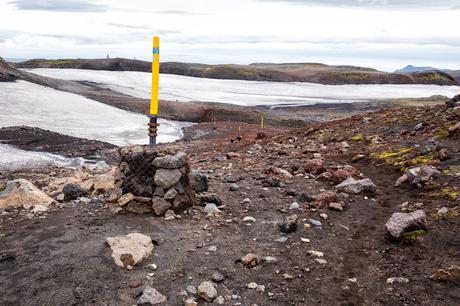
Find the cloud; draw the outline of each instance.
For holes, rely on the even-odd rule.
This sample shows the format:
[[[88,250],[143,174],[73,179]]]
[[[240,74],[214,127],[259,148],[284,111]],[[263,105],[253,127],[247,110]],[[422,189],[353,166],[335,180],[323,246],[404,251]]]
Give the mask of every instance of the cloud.
[[[41,11],[64,12],[102,12],[106,11],[110,8],[106,5],[97,4],[90,0],[16,0],[8,2],[11,4],[18,10],[34,10]]]
[[[172,15],[206,15],[203,13],[190,11],[178,10],[163,10],[161,11],[156,11],[155,13],[159,14]]]
[[[282,2],[296,4],[305,4],[334,6],[351,7],[369,7],[392,8],[397,8],[401,9],[406,8],[416,9],[433,8],[438,8],[453,9],[458,8],[458,0],[257,0],[264,2]]]
[[[151,28],[150,26],[146,25],[134,25],[118,23],[107,23],[107,25],[118,28],[128,29],[145,30],[150,30]]]

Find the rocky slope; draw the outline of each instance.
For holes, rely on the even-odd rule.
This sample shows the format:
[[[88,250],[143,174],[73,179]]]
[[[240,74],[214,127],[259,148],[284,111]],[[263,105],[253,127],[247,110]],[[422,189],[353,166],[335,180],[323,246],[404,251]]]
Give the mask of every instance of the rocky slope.
[[[235,141],[236,133],[233,124],[204,124],[194,127],[208,133],[208,137],[161,146],[187,151],[193,168],[208,177],[208,193],[199,193],[202,204],[188,209],[178,216],[164,218],[120,212],[106,200],[109,193],[89,189],[84,196],[69,200],[60,200],[43,212],[32,213],[28,210],[11,208],[2,212],[0,218],[0,240],[3,247],[0,253],[0,305],[28,304],[33,305],[95,304],[130,305],[157,301],[167,305],[209,305],[213,304],[235,305],[456,305],[459,299],[460,217],[460,96],[443,106],[385,110],[336,121],[310,125],[302,129],[272,130],[264,136],[254,127],[242,125],[240,141]],[[89,168],[81,170],[45,169],[0,174],[0,182],[26,177],[43,191],[58,198],[54,190],[72,178],[77,184],[94,186],[95,176],[112,170]],[[121,236],[136,232],[146,235],[153,240],[153,253],[150,245],[145,259],[130,270],[116,266],[106,241],[108,237]]]
[[[161,65],[161,73],[207,78],[289,82],[307,82],[338,85],[343,84],[423,84],[456,85],[460,84],[453,77],[446,73],[439,71],[418,72],[405,74],[383,72],[368,68],[349,66],[332,66],[321,64],[302,63],[280,64],[269,64],[259,63],[248,65],[211,65],[171,62],[166,62]],[[19,68],[69,68],[118,71],[140,71],[147,72],[151,71],[151,63],[143,61],[116,58],[114,59],[73,59],[51,60],[37,59],[13,64]]]

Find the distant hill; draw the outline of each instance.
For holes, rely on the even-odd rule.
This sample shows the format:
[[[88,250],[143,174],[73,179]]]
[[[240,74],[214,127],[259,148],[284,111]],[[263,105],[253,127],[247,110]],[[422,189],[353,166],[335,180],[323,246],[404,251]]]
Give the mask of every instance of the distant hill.
[[[436,71],[442,71],[446,72],[449,71],[445,69],[441,69],[433,67],[428,66],[422,67],[415,66],[411,65],[409,65],[399,70],[394,71],[396,72],[394,73],[410,73],[417,72]]]
[[[454,71],[450,71],[449,74],[454,77],[457,81],[458,82],[460,83],[460,70],[456,70]]]
[[[375,69],[351,66],[333,66],[317,63],[290,63],[284,64],[256,63],[248,65],[212,65],[189,63],[163,62],[160,69],[161,73],[204,78],[261,81],[294,82],[306,82],[335,85],[352,84],[426,84],[449,85],[459,85],[458,81],[453,77],[445,72],[435,71],[416,72],[407,74],[382,72]],[[118,71],[138,71],[147,72],[151,71],[151,62],[119,58],[112,59],[63,59],[53,60],[37,59],[11,64],[18,68],[65,68]]]

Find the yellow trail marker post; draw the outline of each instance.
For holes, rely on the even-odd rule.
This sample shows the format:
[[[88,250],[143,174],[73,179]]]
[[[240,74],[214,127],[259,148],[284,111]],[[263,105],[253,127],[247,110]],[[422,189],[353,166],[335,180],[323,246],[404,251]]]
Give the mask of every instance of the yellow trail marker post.
[[[260,126],[262,130],[264,127],[264,117],[265,116],[261,115],[261,119]]]
[[[153,46],[152,53],[153,57],[152,64],[152,85],[151,98],[150,109],[148,117],[150,118],[149,125],[149,146],[155,146],[156,144],[157,129],[159,125],[158,122],[158,113],[159,91],[159,83],[160,61],[160,37],[153,37]]]

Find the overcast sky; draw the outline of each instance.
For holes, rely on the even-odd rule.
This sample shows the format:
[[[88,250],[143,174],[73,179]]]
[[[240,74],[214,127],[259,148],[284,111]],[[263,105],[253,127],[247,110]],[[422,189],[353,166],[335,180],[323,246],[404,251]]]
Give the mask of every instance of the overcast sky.
[[[193,0],[8,0],[0,0],[0,56],[7,58],[95,58],[104,56],[150,59],[151,37],[158,34],[162,39],[161,52],[163,61],[175,61],[213,63],[289,62],[322,62],[332,64],[349,64],[373,67],[384,70],[393,70],[409,64],[447,68],[460,69],[460,0]]]

